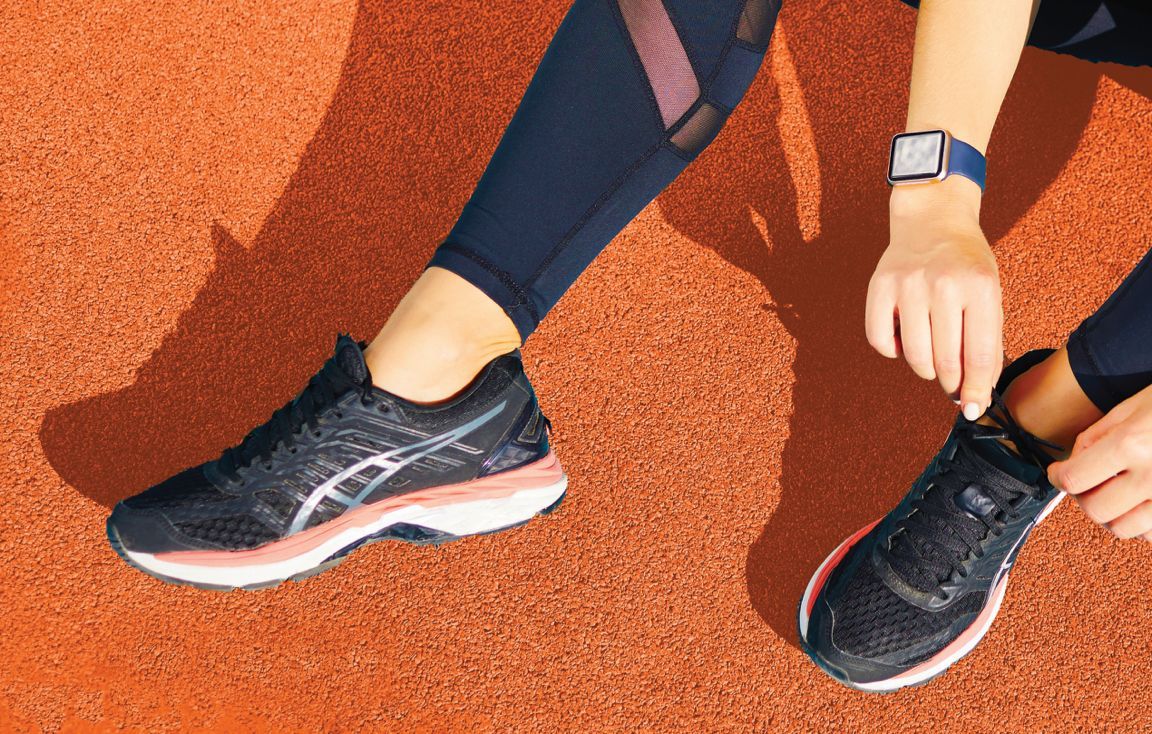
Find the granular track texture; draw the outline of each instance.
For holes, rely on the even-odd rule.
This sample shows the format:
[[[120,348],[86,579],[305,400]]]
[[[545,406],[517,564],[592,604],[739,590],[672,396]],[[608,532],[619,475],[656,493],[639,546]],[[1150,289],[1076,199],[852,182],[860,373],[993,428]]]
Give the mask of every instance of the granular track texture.
[[[937,682],[888,697],[871,697],[837,687],[796,648],[795,605],[812,570],[847,535],[888,511],[945,437],[954,407],[935,388],[869,351],[862,332],[865,285],[887,238],[884,167],[888,136],[902,125],[915,14],[898,3],[786,3],[762,73],[715,143],[611,245],[529,341],[524,354],[572,483],[561,511],[518,530],[427,549],[380,542],[319,577],[261,592],[214,593],[164,585],[128,568],[107,545],[103,524],[111,504],[234,443],[307,382],[340,331],[373,335],[461,210],[565,8],[565,2],[308,0],[217,2],[16,3],[0,29],[0,450],[5,490],[0,515],[0,731],[814,732],[950,731],[1134,731],[1148,727],[1152,548],[1115,540],[1066,503],[1022,551],[1001,616],[981,647]],[[1152,245],[1152,82],[1149,75],[1028,50],[993,140],[984,221],[1002,267],[1009,353],[1058,344]]]

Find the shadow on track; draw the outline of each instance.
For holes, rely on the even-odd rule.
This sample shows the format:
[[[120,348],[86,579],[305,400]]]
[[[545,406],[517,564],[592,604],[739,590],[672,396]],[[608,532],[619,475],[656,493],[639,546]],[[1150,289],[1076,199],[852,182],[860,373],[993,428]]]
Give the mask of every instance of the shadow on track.
[[[863,326],[866,285],[887,241],[887,189],[882,180],[888,136],[903,128],[913,12],[855,18],[851,24],[797,23],[783,26],[807,107],[820,168],[820,232],[806,242],[797,221],[797,196],[774,119],[781,104],[778,86],[767,68],[721,137],[661,199],[662,211],[676,229],[762,281],[773,302],[769,305],[795,340],[793,414],[780,470],[781,500],[747,555],[746,574],[749,598],[756,611],[782,638],[796,645],[796,606],[813,569],[845,536],[891,509],[946,434],[954,409],[934,385],[918,379],[902,363],[883,359],[866,344]],[[1058,174],[1077,146],[1095,98],[1102,67],[1031,49],[1024,58],[992,142],[991,188],[983,216],[987,236],[993,244],[1021,217]],[[867,49],[867,61],[829,69],[826,49]],[[768,242],[753,223],[750,211],[764,218]],[[892,49],[889,38],[906,39]]]
[[[47,457],[62,478],[84,495],[106,506],[217,452],[267,416],[305,382],[341,330],[372,336],[415,276],[468,194],[544,47],[475,35],[457,17],[423,12],[410,0],[388,4],[374,1],[361,3],[334,99],[288,185],[250,247],[241,247],[222,228],[213,228],[216,266],[194,301],[128,387],[56,408],[46,416],[39,435]],[[951,404],[900,365],[874,355],[862,337],[866,281],[887,240],[886,189],[879,178],[888,134],[902,127],[906,75],[881,69],[907,69],[913,15],[881,14],[837,25],[834,8],[807,10],[822,21],[788,26],[788,39],[808,108],[821,171],[821,233],[806,243],[797,224],[795,192],[775,122],[779,97],[767,68],[721,137],[660,200],[672,226],[760,280],[775,302],[770,305],[796,341],[792,423],[780,473],[782,500],[747,556],[747,586],[752,605],[780,636],[795,643],[795,605],[811,570],[843,536],[889,509],[939,441],[951,416]],[[993,142],[993,181],[1012,179],[1012,186],[995,186],[985,206],[985,226],[992,241],[1004,234],[1056,176],[1075,147],[1089,114],[1102,68],[1039,52],[1028,52]],[[397,34],[394,18],[416,18],[444,28]],[[751,209],[767,222],[769,246],[748,216]],[[429,81],[421,71],[433,62],[450,68]],[[1147,76],[1121,82],[1144,91]],[[829,63],[829,48],[844,49],[837,64]],[[460,95],[459,80],[467,78],[471,89]]]
[[[526,60],[540,52],[494,33],[485,36],[460,25],[455,14],[427,12],[413,0],[389,3],[373,0],[360,4],[335,94],[297,169],[249,248],[239,245],[221,227],[214,227],[215,267],[190,306],[127,388],[59,407],[46,416],[39,435],[47,457],[60,476],[82,494],[107,507],[182,468],[213,457],[295,393],[327,355],[338,332],[349,331],[363,338],[374,335],[449,227],[481,171],[502,127],[535,66]],[[430,27],[414,33],[402,30],[414,17]],[[463,95],[461,79],[470,80]]]

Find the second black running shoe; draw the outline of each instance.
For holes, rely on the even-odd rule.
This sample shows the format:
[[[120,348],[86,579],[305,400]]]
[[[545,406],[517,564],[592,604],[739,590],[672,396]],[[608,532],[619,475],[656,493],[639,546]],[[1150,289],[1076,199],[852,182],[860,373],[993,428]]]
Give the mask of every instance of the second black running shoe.
[[[493,360],[457,398],[434,406],[416,405],[374,387],[359,344],[347,337],[339,338],[335,353],[299,395],[217,460],[187,470],[117,505],[106,522],[112,547],[131,565],[162,580],[213,589],[258,588],[308,576],[333,566],[354,549],[377,540],[395,539],[418,543],[438,543],[520,525],[560,504],[567,480],[549,446],[548,427],[516,352]]]
[[[1042,448],[1049,445],[1020,429],[999,397],[1010,381],[1051,354],[1050,349],[1026,354],[1005,370],[988,414],[996,428],[970,422],[959,415],[948,439],[901,503],[887,516],[849,537],[823,562],[810,581],[799,607],[799,632],[803,648],[823,670],[845,685],[865,691],[888,691],[929,681],[971,651],[989,629],[1004,597],[1008,574],[1029,533],[1065,496],[1048,483],[1045,468],[1051,460]],[[998,439],[1010,440],[1017,451],[1008,450]]]

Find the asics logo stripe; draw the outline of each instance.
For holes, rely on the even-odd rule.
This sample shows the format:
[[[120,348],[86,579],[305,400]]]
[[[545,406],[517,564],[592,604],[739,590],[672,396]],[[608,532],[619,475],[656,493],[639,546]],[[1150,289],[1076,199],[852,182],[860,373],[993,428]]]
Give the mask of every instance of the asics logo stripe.
[[[1037,523],[1034,519],[1027,527],[1020,537],[1006,555],[993,581],[992,585],[993,589],[1014,564],[1015,558],[1015,554],[1020,547],[1027,539]]]
[[[366,458],[338,473],[314,489],[292,519],[289,533],[296,533],[306,528],[310,517],[323,499],[330,498],[350,508],[361,505],[379,485],[388,480],[405,467],[433,453],[454,443],[490,421],[504,409],[508,402],[503,401],[484,414],[447,432]],[[382,468],[381,473],[375,477],[352,498],[338,491],[338,486],[347,479],[371,467]]]

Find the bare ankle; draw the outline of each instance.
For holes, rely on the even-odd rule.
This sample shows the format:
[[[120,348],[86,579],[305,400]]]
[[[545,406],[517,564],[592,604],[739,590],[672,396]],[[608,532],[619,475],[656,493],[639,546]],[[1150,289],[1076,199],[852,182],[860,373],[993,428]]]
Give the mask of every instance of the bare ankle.
[[[401,302],[378,336],[367,348],[365,355],[376,386],[413,402],[434,403],[450,398],[468,385],[479,371],[493,359],[520,346],[519,333],[503,309],[474,286],[451,272],[431,267],[421,277]]]
[[[1005,403],[1015,419],[1029,433],[1060,446],[1067,452],[1081,432],[1098,420],[1103,415],[1083,392],[1071,369],[1065,349],[1061,348],[1042,362],[1015,379],[1008,388],[1004,396]]]

